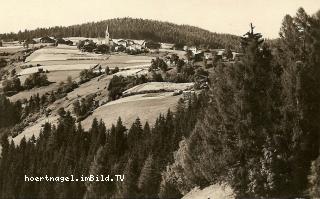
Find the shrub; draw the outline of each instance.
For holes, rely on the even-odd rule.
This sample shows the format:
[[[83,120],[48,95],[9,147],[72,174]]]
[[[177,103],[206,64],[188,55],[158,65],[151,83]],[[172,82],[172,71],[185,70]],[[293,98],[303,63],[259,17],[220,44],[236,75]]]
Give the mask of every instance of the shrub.
[[[27,89],[31,89],[35,87],[47,86],[50,83],[47,78],[47,75],[42,73],[34,73],[30,75],[29,75],[26,79],[24,83],[24,87]]]

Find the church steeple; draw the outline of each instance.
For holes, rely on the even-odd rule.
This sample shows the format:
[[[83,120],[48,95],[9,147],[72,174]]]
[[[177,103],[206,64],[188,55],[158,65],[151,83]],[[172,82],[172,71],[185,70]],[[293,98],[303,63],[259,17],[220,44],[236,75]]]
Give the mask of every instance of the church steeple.
[[[107,45],[109,45],[110,35],[109,36],[108,25],[105,33],[105,41]]]

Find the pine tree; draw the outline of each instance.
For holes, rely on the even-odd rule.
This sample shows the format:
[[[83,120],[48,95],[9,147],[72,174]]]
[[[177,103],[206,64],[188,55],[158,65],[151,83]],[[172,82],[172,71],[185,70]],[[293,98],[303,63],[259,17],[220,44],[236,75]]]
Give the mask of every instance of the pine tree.
[[[102,175],[106,176],[110,174],[111,169],[110,171],[109,164],[107,154],[107,149],[101,146],[98,150],[90,167],[89,174],[94,176],[98,175]],[[95,181],[91,182],[86,182],[86,188],[87,190],[85,196],[86,199],[90,199],[110,197],[113,193],[114,189],[114,184],[110,182],[110,183],[106,184],[102,182],[98,182]]]
[[[319,59],[319,26],[319,18],[308,16],[301,7],[294,18],[287,16],[283,25],[282,32],[281,44],[279,53],[281,58],[280,62],[283,66],[284,70],[283,79],[283,86],[284,106],[283,111],[284,119],[284,123],[287,139],[286,143],[290,143],[287,154],[289,160],[287,164],[291,165],[289,178],[291,190],[295,190],[293,193],[297,195],[303,195],[308,183],[307,177],[311,163],[318,155],[319,139],[319,125],[318,125],[320,106],[319,102],[320,96],[318,89],[320,85],[316,79],[320,78]]]
[[[311,170],[311,174],[309,176],[309,196],[312,198],[319,198],[320,196],[320,155],[316,160],[312,162]]]
[[[138,188],[137,183],[139,175],[139,172],[137,158],[133,157],[131,158],[129,158],[124,170],[124,174],[125,178],[124,182],[122,182],[121,187],[121,197],[124,198],[133,198],[138,196]]]
[[[121,157],[125,152],[127,148],[127,139],[125,133],[127,131],[126,127],[122,124],[122,121],[120,117],[119,116],[116,127],[115,128],[115,141],[116,157]]]
[[[158,169],[157,164],[153,156],[151,155],[149,155],[149,156],[146,160],[141,171],[138,182],[138,187],[143,197],[148,198],[156,197],[156,195],[158,192],[160,177],[161,177]]]

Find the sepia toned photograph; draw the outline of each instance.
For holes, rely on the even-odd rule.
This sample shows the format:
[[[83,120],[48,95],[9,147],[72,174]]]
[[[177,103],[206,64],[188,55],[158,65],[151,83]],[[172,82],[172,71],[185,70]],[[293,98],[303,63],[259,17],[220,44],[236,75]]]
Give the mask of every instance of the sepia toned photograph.
[[[320,199],[320,0],[94,0],[0,0],[0,199]]]

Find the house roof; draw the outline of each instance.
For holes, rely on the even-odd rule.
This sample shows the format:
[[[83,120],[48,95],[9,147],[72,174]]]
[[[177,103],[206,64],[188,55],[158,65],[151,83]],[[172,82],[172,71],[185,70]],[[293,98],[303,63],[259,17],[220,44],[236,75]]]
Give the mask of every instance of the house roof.
[[[143,40],[134,40],[133,39],[134,43],[141,45],[142,45],[147,41]]]
[[[221,55],[222,56],[224,52],[225,51],[220,50],[222,51],[218,51],[217,54],[217,55]]]

